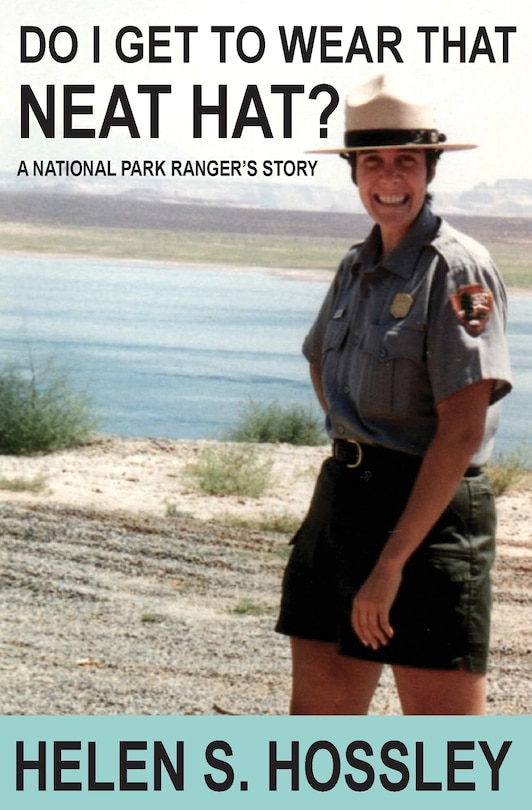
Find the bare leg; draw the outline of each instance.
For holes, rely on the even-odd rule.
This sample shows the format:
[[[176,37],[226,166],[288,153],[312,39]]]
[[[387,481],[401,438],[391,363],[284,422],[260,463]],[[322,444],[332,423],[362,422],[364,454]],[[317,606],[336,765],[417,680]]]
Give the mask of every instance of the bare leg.
[[[367,713],[383,667],[376,663],[338,655],[336,644],[331,643],[291,638],[293,669],[292,692],[290,715],[362,715]]]
[[[404,715],[482,715],[486,713],[486,680],[484,675],[467,671],[463,669],[453,670],[445,670],[423,669],[399,666],[394,666],[393,671]]]

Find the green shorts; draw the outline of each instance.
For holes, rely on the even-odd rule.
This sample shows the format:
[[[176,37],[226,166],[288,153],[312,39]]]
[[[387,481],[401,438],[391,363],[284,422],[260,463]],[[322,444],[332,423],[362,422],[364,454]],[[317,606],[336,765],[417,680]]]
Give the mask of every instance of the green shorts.
[[[337,643],[340,654],[385,663],[427,668],[446,669],[462,668],[474,672],[485,672],[488,653],[491,602],[490,569],[494,558],[496,525],[494,499],[487,476],[479,470],[463,478],[452,501],[405,567],[400,589],[390,612],[394,635],[388,645],[375,651],[363,645],[352,629],[350,618],[353,597],[369,573],[404,507],[418,471],[420,459],[392,452],[387,462],[385,455],[375,463],[351,469],[333,458],[327,459],[322,466],[307,516],[293,539],[293,550],[284,574],[281,606],[276,631],[290,636]]]

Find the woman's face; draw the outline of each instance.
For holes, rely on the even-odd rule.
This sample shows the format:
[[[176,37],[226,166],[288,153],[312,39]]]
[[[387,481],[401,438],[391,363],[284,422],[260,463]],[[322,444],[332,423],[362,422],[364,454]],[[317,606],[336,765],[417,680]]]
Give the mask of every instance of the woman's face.
[[[427,184],[433,177],[427,177],[426,157],[423,150],[400,148],[358,152],[356,159],[356,170],[353,166],[353,180],[356,178],[361,200],[369,215],[382,229],[404,234],[416,218],[424,203]]]

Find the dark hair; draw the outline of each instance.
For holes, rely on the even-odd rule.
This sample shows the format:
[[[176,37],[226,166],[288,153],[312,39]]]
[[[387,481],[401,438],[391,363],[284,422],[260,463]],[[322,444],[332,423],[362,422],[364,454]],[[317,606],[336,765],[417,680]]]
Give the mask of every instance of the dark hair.
[[[437,150],[427,149],[425,151],[425,155],[427,170],[427,175],[432,178],[437,164],[442,154],[442,150]]]

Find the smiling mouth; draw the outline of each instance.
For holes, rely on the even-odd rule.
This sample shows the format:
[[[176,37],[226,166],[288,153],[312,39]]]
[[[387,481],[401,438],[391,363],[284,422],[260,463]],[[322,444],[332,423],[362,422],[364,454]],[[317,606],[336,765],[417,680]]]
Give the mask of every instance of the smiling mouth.
[[[385,205],[394,206],[398,205],[402,205],[406,203],[408,199],[408,195],[394,194],[396,195],[375,195],[374,199],[380,204]]]

